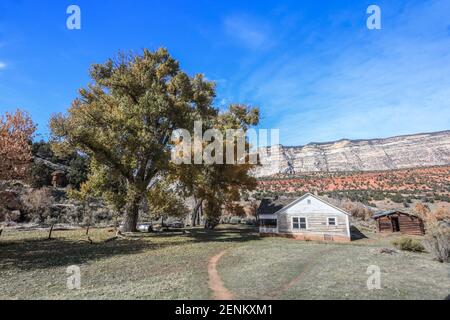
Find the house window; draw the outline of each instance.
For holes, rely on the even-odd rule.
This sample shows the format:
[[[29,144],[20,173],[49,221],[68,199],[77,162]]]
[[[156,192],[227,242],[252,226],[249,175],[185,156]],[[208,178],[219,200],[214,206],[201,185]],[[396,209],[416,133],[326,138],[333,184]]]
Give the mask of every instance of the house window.
[[[337,224],[336,218],[332,217],[328,218],[328,225],[331,226],[336,226]]]
[[[303,229],[307,229],[307,221],[305,217],[293,217],[293,229],[298,229],[296,230]]]
[[[308,205],[311,205],[311,199],[308,199],[307,202]]]

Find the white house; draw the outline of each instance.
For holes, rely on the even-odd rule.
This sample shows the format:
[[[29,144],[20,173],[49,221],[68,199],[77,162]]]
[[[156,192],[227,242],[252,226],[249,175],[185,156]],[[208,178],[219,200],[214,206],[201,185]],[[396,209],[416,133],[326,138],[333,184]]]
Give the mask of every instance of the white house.
[[[346,242],[351,241],[350,222],[350,215],[342,209],[330,204],[317,196],[308,193],[296,200],[284,198],[279,198],[274,200],[264,199],[261,204],[258,210],[258,214],[260,223],[260,234],[263,236],[281,236],[293,238],[301,240],[316,240]]]

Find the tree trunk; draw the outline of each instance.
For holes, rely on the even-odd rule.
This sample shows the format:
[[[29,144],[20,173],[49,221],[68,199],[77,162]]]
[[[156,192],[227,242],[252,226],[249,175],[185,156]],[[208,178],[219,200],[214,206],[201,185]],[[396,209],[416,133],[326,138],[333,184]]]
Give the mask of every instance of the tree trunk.
[[[202,199],[198,199],[200,200],[195,199],[194,207],[191,214],[191,224],[194,228],[197,224],[198,217],[199,215],[199,209],[201,208],[203,201]]]
[[[127,204],[125,212],[125,217],[123,227],[123,232],[137,232],[137,224],[139,216],[139,208],[142,198],[142,196],[136,196]]]
[[[49,233],[48,240],[51,240],[52,232],[53,232],[54,224],[52,224],[50,228]]]
[[[200,225],[201,225],[201,223],[203,215],[203,200],[199,208],[197,216],[197,224]]]
[[[118,215],[116,214],[114,218],[115,222],[114,229],[116,232],[117,233],[119,225],[118,219]]]
[[[88,224],[86,232],[86,235],[89,235],[90,225],[91,224]]]

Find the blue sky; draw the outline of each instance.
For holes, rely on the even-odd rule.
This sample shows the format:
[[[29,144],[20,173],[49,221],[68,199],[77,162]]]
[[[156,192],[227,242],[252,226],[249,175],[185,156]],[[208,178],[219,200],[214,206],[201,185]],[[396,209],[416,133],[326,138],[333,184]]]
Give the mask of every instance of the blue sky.
[[[238,102],[260,107],[262,112],[261,128],[280,128],[282,144],[291,145],[328,141],[344,138],[371,138],[450,129],[450,0],[422,1],[350,1],[346,0],[322,1],[193,0],[189,1],[154,1],[75,0],[69,1],[1,0],[0,5],[0,113],[14,110],[18,107],[28,110],[39,126],[39,133],[44,137],[48,136],[47,122],[52,113],[65,111],[77,94],[77,90],[89,83],[88,70],[90,64],[103,62],[120,50],[166,47],[188,73],[204,73],[208,79],[216,81],[218,90],[217,106]],[[66,8],[72,4],[80,5],[82,13],[82,30],[66,29]],[[368,30],[366,26],[366,9],[371,4],[379,5],[382,12],[382,30]]]

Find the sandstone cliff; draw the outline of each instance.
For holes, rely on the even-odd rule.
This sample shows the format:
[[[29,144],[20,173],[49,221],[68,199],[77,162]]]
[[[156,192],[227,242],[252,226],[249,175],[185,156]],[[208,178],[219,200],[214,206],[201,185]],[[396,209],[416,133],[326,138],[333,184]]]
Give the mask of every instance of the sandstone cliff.
[[[269,148],[267,157],[263,157],[264,164],[255,171],[255,176],[260,177],[269,176],[277,174],[296,174],[310,172],[370,171],[399,169],[428,166],[446,165],[450,164],[450,130],[440,132],[402,136],[383,139],[359,140],[343,140],[327,143],[311,143],[305,146],[295,147],[287,147],[281,146]]]

